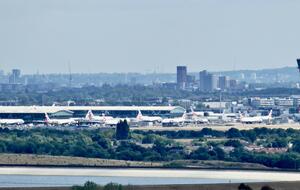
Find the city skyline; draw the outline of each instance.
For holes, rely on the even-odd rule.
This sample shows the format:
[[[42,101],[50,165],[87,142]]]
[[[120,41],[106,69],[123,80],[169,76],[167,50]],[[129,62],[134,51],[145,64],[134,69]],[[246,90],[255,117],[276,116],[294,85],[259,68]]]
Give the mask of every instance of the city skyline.
[[[13,70],[18,69],[16,70],[21,70],[23,75],[34,75],[38,74],[43,75],[48,75],[55,74],[53,75],[60,74],[64,75],[77,74],[169,74],[176,75],[176,68],[178,65],[173,68],[168,72],[157,72],[157,70],[155,70],[147,72],[137,72],[133,71],[125,72],[103,72],[99,71],[89,72],[81,72],[71,71],[67,69],[64,71],[52,72],[46,73],[48,72],[40,72],[40,70],[38,70],[34,72],[28,73],[23,70],[19,68],[11,67],[13,68],[7,68],[6,70],[2,69],[0,64],[0,70],[4,75],[11,74]],[[192,70],[186,65],[183,64],[179,66],[185,66],[189,69],[188,73],[191,74],[198,75],[202,70],[206,70],[212,73],[218,73],[237,72],[241,72],[241,74],[243,74],[242,72],[260,72],[266,70],[279,70],[287,68],[297,69],[297,66],[291,66],[272,68],[250,69],[229,70],[209,70],[203,67],[204,68],[200,68],[197,70]]]
[[[0,19],[2,26],[0,34],[0,69],[9,70],[13,68],[19,68],[25,73],[69,73],[69,64],[73,73],[100,73],[129,72],[150,73],[155,71],[159,73],[174,73],[176,65],[187,65],[193,73],[205,68],[210,71],[221,71],[247,69],[276,68],[295,65],[295,59],[299,57],[300,43],[298,36],[300,31],[297,14],[300,2],[292,1],[261,1],[241,2],[232,0],[228,2],[214,1],[169,1],[138,1],[134,0],[126,1],[98,1],[92,0],[87,3],[80,1],[41,1],[33,0],[20,2],[15,0],[9,1],[5,0],[0,2]]]

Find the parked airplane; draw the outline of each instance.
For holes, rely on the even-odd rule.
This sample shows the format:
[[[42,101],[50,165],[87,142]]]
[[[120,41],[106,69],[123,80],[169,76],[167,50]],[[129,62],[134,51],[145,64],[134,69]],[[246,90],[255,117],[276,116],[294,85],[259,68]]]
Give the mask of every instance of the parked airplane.
[[[109,116],[105,116],[105,114],[102,114],[102,116],[95,116],[90,109],[83,120],[81,120],[81,122],[96,123],[105,123],[106,121],[114,119],[113,117]]]
[[[80,120],[81,123],[85,123],[100,124],[104,124],[106,126],[116,126],[120,121],[121,120],[126,120],[129,124],[130,120],[126,118],[127,119],[120,118],[116,118],[109,116],[104,115],[106,114],[102,114],[102,116],[95,116],[90,109],[83,120]]]
[[[198,118],[192,118],[192,121],[197,124],[208,124],[209,123],[209,119],[208,119],[204,117],[200,117]]]
[[[53,124],[60,125],[65,125],[76,124],[77,122],[74,118],[64,119],[50,119],[50,118],[46,112],[45,114],[45,122],[46,124],[55,125]]]
[[[202,124],[209,123],[208,119],[205,117],[204,116],[204,112],[195,112],[191,106],[191,112],[190,112],[186,114],[188,118],[185,122],[187,123],[191,123]]]
[[[24,124],[24,120],[22,119],[0,119],[0,125],[19,125]]]
[[[167,118],[162,120],[162,126],[182,126],[187,120],[187,115],[185,111],[183,115],[182,116],[182,117],[171,118]]]
[[[136,119],[138,122],[162,122],[162,118],[158,116],[143,116],[140,110],[139,109]]]
[[[204,117],[204,112],[200,112],[194,111],[192,107],[191,108],[191,112],[192,116],[203,117]]]
[[[266,122],[270,122],[272,119],[272,110],[270,110],[269,114],[266,116],[261,116],[247,117],[243,116],[240,112],[240,121],[241,123],[250,124],[261,123]]]

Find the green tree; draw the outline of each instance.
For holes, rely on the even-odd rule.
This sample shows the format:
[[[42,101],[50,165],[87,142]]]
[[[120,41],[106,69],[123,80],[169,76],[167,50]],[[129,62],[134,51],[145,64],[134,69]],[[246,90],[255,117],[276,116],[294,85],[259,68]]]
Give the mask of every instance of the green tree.
[[[103,189],[106,190],[122,190],[123,189],[122,185],[114,183],[110,183],[106,185],[105,185]]]
[[[274,189],[268,186],[264,186],[260,189],[263,190],[274,190]]]
[[[243,183],[239,185],[238,190],[251,190],[253,189],[249,186]]]
[[[85,190],[97,190],[98,188],[97,184],[91,181],[87,181],[84,185],[83,188]]]
[[[239,130],[235,128],[231,128],[226,132],[226,136],[229,138],[240,138],[241,136],[241,134]]]
[[[117,124],[116,131],[116,139],[119,140],[124,140],[129,138],[130,127],[129,126],[126,120],[122,121],[121,121]]]
[[[237,148],[242,147],[242,145],[240,141],[238,140],[229,140],[225,142],[224,146],[229,146]]]
[[[292,150],[296,152],[300,153],[300,139],[298,139],[294,141],[293,144]]]

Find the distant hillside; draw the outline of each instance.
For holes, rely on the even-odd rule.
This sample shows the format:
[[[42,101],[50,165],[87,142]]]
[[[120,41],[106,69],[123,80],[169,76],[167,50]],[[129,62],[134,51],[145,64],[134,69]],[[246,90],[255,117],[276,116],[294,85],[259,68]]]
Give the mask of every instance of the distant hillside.
[[[236,79],[241,80],[250,81],[254,81],[254,75],[256,75],[256,80],[259,82],[267,83],[278,82],[296,82],[300,80],[298,69],[295,67],[285,67],[281,68],[268,69],[256,70],[243,70],[233,71],[215,72],[218,74],[229,76]],[[243,80],[242,75],[244,75],[244,79]]]
[[[90,85],[100,86],[104,84],[110,84],[114,85],[119,84],[144,84],[149,85],[155,82],[176,82],[176,73],[149,73],[145,74],[137,73],[95,73],[91,74],[83,73],[72,73],[72,81],[73,85],[79,86]],[[228,76],[233,79],[236,79],[241,81],[254,82],[271,83],[278,82],[295,82],[300,80],[299,76],[298,71],[296,67],[284,67],[284,68],[253,70],[222,71],[213,73],[220,75],[224,75]],[[62,85],[69,85],[70,78],[70,74],[48,74],[44,75],[24,75],[29,83],[58,83]],[[199,78],[199,72],[190,72],[189,74],[195,76],[197,81]],[[255,81],[254,74],[256,79]]]

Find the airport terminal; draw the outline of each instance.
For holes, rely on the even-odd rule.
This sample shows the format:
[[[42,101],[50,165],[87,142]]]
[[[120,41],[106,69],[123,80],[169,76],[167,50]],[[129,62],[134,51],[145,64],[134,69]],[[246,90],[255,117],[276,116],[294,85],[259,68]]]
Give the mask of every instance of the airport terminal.
[[[147,115],[165,117],[172,117],[181,116],[185,111],[185,109],[179,106],[0,106],[0,119],[22,119],[26,122],[30,122],[38,120],[45,120],[45,113],[49,114],[50,118],[80,118],[85,117],[88,111],[90,110],[96,115],[100,115],[104,114],[108,116],[123,118],[135,118],[140,110],[143,115]]]

